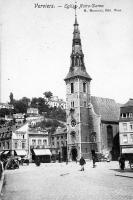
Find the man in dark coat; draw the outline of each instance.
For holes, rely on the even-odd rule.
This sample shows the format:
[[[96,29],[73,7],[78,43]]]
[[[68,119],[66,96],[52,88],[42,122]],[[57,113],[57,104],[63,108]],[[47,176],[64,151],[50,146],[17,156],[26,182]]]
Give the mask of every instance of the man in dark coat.
[[[123,170],[125,169],[125,160],[124,156],[121,155],[118,160],[119,160],[120,169]]]
[[[35,162],[36,166],[40,166],[41,162],[40,163],[40,159],[38,155],[35,160]]]
[[[84,171],[84,166],[86,163],[86,162],[83,157],[81,157],[79,162],[81,166],[81,171]]]
[[[92,155],[93,167],[94,169],[96,165],[95,166],[96,158],[95,150],[91,150]]]

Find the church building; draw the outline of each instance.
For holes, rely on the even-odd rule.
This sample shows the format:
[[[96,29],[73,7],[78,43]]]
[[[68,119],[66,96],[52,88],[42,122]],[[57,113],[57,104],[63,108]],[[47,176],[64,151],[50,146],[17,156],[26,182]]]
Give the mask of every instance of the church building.
[[[118,124],[119,118],[120,106],[112,99],[96,97],[91,96],[90,88],[90,84],[92,79],[90,75],[87,73],[84,61],[84,55],[82,49],[81,40],[80,36],[79,25],[77,21],[77,17],[75,14],[75,19],[73,36],[72,45],[72,52],[70,57],[71,61],[69,71],[65,79],[66,87],[66,103],[67,125],[67,144],[68,160],[73,160],[80,159],[81,155],[86,159],[91,159],[91,151],[95,149],[95,152],[104,153],[111,152],[112,156],[118,154],[119,148],[118,146],[119,142],[118,134],[119,126],[119,122]]]

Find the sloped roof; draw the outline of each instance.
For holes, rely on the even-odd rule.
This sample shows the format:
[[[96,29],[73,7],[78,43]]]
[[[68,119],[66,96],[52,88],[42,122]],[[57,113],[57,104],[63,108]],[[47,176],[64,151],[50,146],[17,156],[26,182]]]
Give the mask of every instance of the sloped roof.
[[[16,130],[16,133],[22,132],[25,133],[28,129],[29,128],[29,124],[27,123],[24,124]]]
[[[91,80],[91,78],[88,73],[87,73],[85,69],[83,69],[80,67],[75,67],[74,70],[72,70],[70,69],[65,79],[63,80],[67,81],[65,80],[76,77],[83,77],[87,79]]]
[[[126,103],[122,106],[120,107],[133,107],[133,99],[129,99],[127,103]]]
[[[91,97],[91,102],[93,106],[94,110],[96,114],[101,115],[101,120],[106,121],[117,122],[119,120],[120,112],[120,105],[115,102],[115,100],[111,99],[98,97],[92,96]]]
[[[67,133],[67,128],[65,127],[61,128],[63,127],[58,127],[54,133],[53,135],[63,134]]]

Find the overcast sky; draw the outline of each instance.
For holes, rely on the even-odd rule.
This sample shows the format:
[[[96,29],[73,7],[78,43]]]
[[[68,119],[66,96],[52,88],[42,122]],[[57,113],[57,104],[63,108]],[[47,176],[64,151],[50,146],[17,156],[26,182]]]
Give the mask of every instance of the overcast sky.
[[[2,78],[1,83],[1,94],[2,102],[6,102],[9,101],[9,95],[12,91],[16,100],[25,96],[29,98],[43,96],[44,91],[51,91],[54,95],[64,99],[66,98],[66,89],[64,79],[69,70],[70,64],[70,57],[72,46],[74,15],[74,9],[72,8],[67,9],[65,5],[74,4],[74,1],[54,0],[1,0],[1,35],[1,74]],[[100,0],[95,1],[85,0],[81,1],[77,1],[77,5],[83,4],[88,5],[97,4],[104,5],[103,10],[106,8],[111,9],[112,12],[91,12],[87,8],[87,12],[83,8],[77,9],[78,20],[81,37],[82,47],[85,58],[85,64],[88,74],[92,77],[91,86],[91,95],[96,96],[114,99],[119,103],[125,103],[129,98],[133,98],[133,14],[133,0],[110,0],[106,1]],[[48,4],[53,4],[55,8],[35,8],[36,3],[45,5]],[[121,11],[114,11],[114,9],[121,9]]]

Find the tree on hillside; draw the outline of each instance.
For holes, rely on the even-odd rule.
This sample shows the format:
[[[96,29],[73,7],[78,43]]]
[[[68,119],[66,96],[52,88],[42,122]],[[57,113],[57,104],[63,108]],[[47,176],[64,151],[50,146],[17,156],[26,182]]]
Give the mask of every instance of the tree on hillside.
[[[26,97],[24,97],[20,100],[27,106],[27,109],[30,103],[30,99]]]
[[[43,94],[45,97],[46,98],[49,100],[49,98],[50,100],[53,95],[54,94],[50,91],[46,91],[48,92],[44,92]]]
[[[34,97],[33,97],[31,101],[31,107],[36,108],[38,108],[38,98]]]
[[[19,100],[15,100],[13,101],[14,111],[16,113],[27,113],[27,109],[29,105],[30,101],[30,99],[26,97],[23,97],[23,98]]]
[[[57,120],[53,119],[54,120],[50,119],[46,119],[48,120],[44,120],[37,124],[37,127],[40,127],[44,129],[49,129],[49,132],[52,133],[56,130],[56,128],[60,126],[60,127],[64,128],[62,127],[65,127],[65,125]]]
[[[14,105],[13,103],[14,107],[14,112],[17,113],[26,113],[27,111],[27,106],[21,99],[19,100],[14,100]]]
[[[53,107],[55,108],[51,108],[51,111],[49,115],[50,118],[55,119],[66,122],[66,111],[60,107]]]
[[[5,115],[9,115],[10,114],[10,110],[6,108],[1,108],[0,111],[0,117],[5,117]]]
[[[49,111],[49,107],[46,102],[44,98],[40,97],[38,98],[34,97],[36,98],[32,98],[31,103],[31,107],[38,108],[40,114],[44,113]]]

